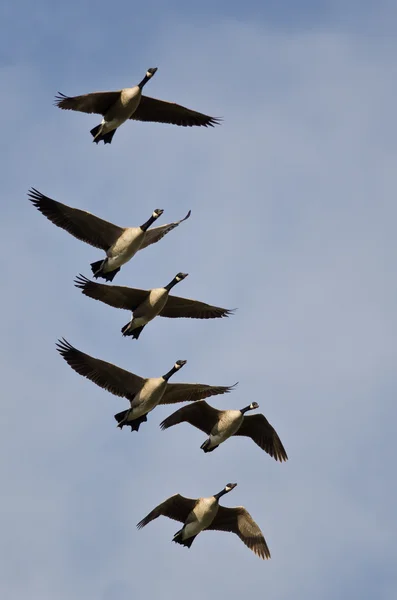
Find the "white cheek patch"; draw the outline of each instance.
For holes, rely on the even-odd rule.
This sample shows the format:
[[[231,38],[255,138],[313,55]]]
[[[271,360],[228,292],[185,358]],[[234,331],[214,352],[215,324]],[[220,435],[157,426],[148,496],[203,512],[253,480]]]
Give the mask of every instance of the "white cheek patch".
[[[148,71],[146,74],[146,77],[150,78],[154,75]]]

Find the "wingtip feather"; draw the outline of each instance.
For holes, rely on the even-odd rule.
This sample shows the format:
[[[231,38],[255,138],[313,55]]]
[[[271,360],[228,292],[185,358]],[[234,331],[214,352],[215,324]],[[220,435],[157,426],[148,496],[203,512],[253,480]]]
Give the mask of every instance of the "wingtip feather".
[[[28,190],[27,195],[29,199],[36,208],[39,208],[40,204],[40,203],[44,197],[44,195],[35,188],[32,187]]]
[[[148,524],[147,516],[140,521],[138,522],[136,526],[138,530],[142,529],[144,526]]]
[[[91,283],[91,282],[88,278],[81,274],[80,274],[75,278],[74,283],[75,287],[79,288],[84,290],[87,283]]]
[[[77,352],[76,348],[75,348],[64,338],[60,338],[56,343],[56,347],[59,353],[65,358],[68,352]]]
[[[63,101],[68,99],[69,97],[66,95],[58,91],[54,98],[54,106],[58,107],[62,107],[60,105]]]

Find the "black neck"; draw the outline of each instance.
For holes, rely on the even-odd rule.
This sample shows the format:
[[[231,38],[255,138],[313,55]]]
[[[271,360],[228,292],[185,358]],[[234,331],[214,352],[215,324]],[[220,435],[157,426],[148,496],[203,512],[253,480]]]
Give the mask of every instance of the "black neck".
[[[175,374],[178,369],[174,366],[169,372],[162,376],[165,381],[168,381],[170,377],[174,374]]]
[[[152,215],[144,224],[140,226],[141,230],[145,232],[153,223],[157,218],[157,216]]]
[[[163,287],[168,291],[170,291],[180,280],[175,277],[174,277],[172,281],[165,286]]]
[[[241,409],[240,411],[243,415],[247,412],[251,410],[252,410],[250,405],[248,406],[247,406]]]
[[[223,490],[216,494],[214,496],[217,501],[219,501],[220,498],[227,493],[228,493],[228,491],[224,489]]]
[[[138,87],[142,90],[145,85],[150,79],[152,77],[150,77],[146,75],[145,76],[142,80],[138,85]]]

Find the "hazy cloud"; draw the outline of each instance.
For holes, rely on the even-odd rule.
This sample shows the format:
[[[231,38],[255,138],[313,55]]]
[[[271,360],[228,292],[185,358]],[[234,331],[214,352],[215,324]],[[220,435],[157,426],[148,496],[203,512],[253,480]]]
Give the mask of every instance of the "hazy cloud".
[[[61,15],[36,20],[36,47],[28,38],[1,71],[0,85],[7,118],[3,123],[3,286],[0,354],[3,380],[1,463],[3,485],[0,588],[3,598],[77,599],[173,598],[188,594],[191,600],[210,594],[233,598],[260,593],[277,600],[338,597],[394,599],[397,591],[394,544],[396,535],[394,466],[396,321],[395,235],[396,211],[395,41],[369,33],[366,11],[351,29],[341,26],[343,8],[335,1],[333,19],[318,15],[316,27],[287,29],[262,20],[220,18],[204,25],[185,16],[171,23],[166,13],[157,14],[153,30],[146,21],[138,46],[133,37],[119,35],[114,20],[107,35],[104,14],[89,20],[89,10],[62,30]],[[25,194],[31,185],[64,203],[83,208],[121,225],[139,224],[155,206],[165,209],[162,223],[182,217],[191,207],[193,216],[160,243],[137,255],[118,275],[118,284],[145,287],[163,285],[179,270],[190,272],[177,294],[239,309],[234,317],[215,323],[155,320],[136,343],[121,338],[120,330],[128,315],[87,299],[72,284],[76,273],[90,274],[89,263],[102,255],[53,226],[31,206]],[[54,343],[60,335],[87,352],[143,375],[160,376],[180,357],[189,360],[177,380],[239,385],[236,391],[211,403],[218,407],[240,407],[255,399],[278,432],[291,459],[278,465],[247,440],[233,439],[209,456],[199,451],[204,435],[186,425],[162,433],[157,425],[171,410],[165,407],[155,409],[137,435],[116,431],[113,414],[127,405],[75,374],[56,353]],[[135,84],[148,66],[160,67],[147,93],[225,118],[223,126],[212,130],[190,131],[154,124],[129,123],[119,130],[111,147],[94,147],[89,132],[97,117],[64,113],[50,105],[57,90],[72,94]],[[208,532],[199,537],[190,551],[170,543],[178,524],[162,518],[138,533],[134,526],[156,504],[177,491],[191,497],[214,494],[230,479],[240,483],[224,504],[244,504],[264,531],[273,559],[263,564],[232,535]],[[139,29],[130,6],[119,27]],[[383,1],[384,14],[395,15],[394,5]]]

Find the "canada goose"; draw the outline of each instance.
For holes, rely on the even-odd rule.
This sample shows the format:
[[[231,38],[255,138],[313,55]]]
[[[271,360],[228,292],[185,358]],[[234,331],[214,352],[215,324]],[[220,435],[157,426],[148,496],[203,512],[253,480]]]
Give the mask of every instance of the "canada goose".
[[[167,123],[186,127],[197,126],[212,127],[220,122],[220,120],[184,107],[180,105],[156,99],[142,95],[142,90],[145,85],[153,76],[158,68],[150,68],[140,83],[132,88],[127,88],[116,91],[96,92],[73,97],[69,97],[59,92],[55,99],[55,105],[62,109],[71,110],[87,113],[94,113],[103,115],[102,122],[90,131],[97,145],[100,140],[110,144],[117,128],[130,119],[141,121]]]
[[[153,320],[158,315],[165,317],[175,318],[182,317],[204,319],[225,317],[232,313],[231,310],[213,306],[199,301],[169,295],[170,290],[178,283],[187,277],[187,273],[179,272],[165,287],[145,290],[126,287],[105,285],[93,282],[80,274],[75,280],[75,286],[83,290],[83,294],[117,308],[129,310],[133,313],[130,322],[125,325],[121,329],[123,336],[131,336],[137,340],[146,324]]]
[[[234,386],[214,386],[203,384],[179,383],[173,384],[168,383],[169,378],[180,369],[187,361],[178,359],[172,369],[163,376],[158,378],[144,378],[102,360],[90,356],[73,347],[73,346],[63,338],[56,343],[58,351],[68,364],[75,371],[116,396],[127,398],[130,402],[130,408],[114,415],[120,429],[125,425],[131,426],[131,431],[138,431],[140,424],[147,421],[147,414],[159,404],[169,404],[190,401],[194,401],[214,395],[230,392]]]
[[[122,265],[129,261],[137,252],[158,241],[166,234],[190,217],[191,211],[181,220],[149,229],[152,224],[162,215],[164,209],[155,209],[149,219],[139,227],[131,227],[123,228],[106,221],[88,212],[67,206],[44,195],[32,187],[28,193],[28,197],[35,207],[54,224],[68,232],[78,239],[106,252],[106,258],[91,264],[91,269],[95,278],[101,277],[107,281],[112,281]]]
[[[240,410],[218,410],[212,407],[203,400],[191,405],[186,406],[176,411],[163,421],[159,426],[164,430],[182,422],[187,422],[210,436],[201,446],[204,452],[211,452],[233,435],[250,437],[253,441],[272,457],[280,462],[288,460],[287,454],[276,432],[263,414],[259,414],[251,416],[245,416],[246,412],[259,408],[258,404],[254,402]]]
[[[190,548],[196,536],[203,530],[216,530],[236,533],[246,546],[263,559],[270,559],[270,551],[259,527],[245,508],[241,506],[230,508],[219,506],[219,499],[236,487],[238,483],[228,483],[220,492],[208,498],[190,499],[177,494],[172,496],[159,505],[137,524],[137,528],[141,529],[154,519],[164,516],[185,524],[174,536],[173,541],[186,547]]]

